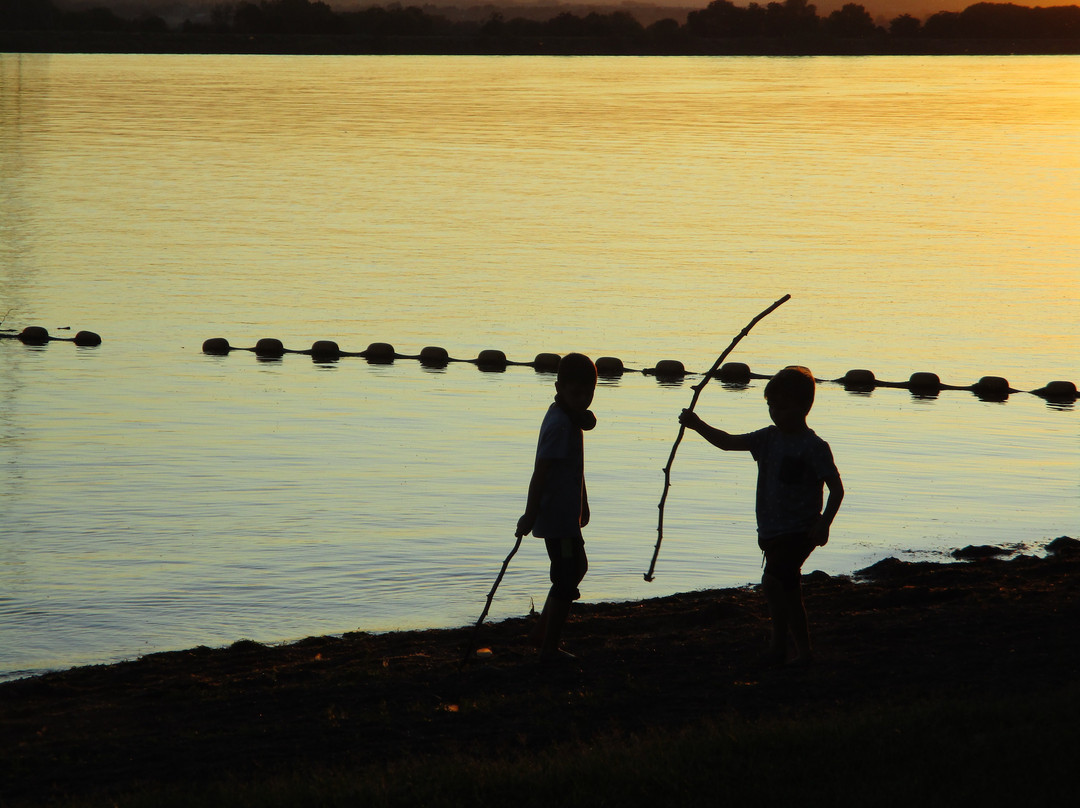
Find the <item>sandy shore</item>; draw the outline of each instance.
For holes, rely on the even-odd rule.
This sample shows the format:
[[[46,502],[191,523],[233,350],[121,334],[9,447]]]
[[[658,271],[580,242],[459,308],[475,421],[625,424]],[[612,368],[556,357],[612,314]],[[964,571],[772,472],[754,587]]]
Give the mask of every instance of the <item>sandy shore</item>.
[[[852,578],[809,574],[803,584],[818,658],[807,668],[761,666],[769,626],[762,597],[755,587],[695,592],[640,602],[578,606],[565,635],[577,661],[543,667],[523,641],[531,617],[482,626],[478,642],[493,653],[461,664],[472,628],[316,638],[273,648],[244,641],[226,649],[197,648],[114,665],[86,667],[0,684],[0,779],[3,805],[43,804],[58,796],[120,793],[138,783],[155,785],[284,771],[309,761],[354,765],[462,751],[483,752],[542,749],[568,737],[583,739],[691,724],[704,718],[733,714],[748,718],[822,713],[869,703],[898,704],[930,697],[1007,695],[1021,689],[1053,690],[1075,682],[1080,668],[1080,542],[1063,538],[1051,543],[1045,555],[1001,560],[972,549],[973,560],[957,563],[904,563],[891,558]]]

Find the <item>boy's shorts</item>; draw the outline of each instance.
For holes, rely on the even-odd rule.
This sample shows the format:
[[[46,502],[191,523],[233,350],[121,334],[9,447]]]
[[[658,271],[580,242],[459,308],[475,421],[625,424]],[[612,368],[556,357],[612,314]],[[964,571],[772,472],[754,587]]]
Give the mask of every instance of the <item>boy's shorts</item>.
[[[574,601],[580,598],[579,584],[588,570],[588,561],[585,553],[583,537],[552,538],[544,538],[550,561],[551,596],[563,600]]]
[[[784,589],[789,591],[799,588],[802,566],[816,546],[805,533],[790,533],[757,541],[765,556],[765,574],[771,575],[780,581]]]

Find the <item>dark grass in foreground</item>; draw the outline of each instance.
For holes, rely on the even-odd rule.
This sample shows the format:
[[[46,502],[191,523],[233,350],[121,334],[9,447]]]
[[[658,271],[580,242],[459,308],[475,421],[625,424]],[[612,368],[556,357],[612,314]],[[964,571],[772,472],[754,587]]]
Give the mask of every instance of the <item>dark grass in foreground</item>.
[[[1080,748],[1080,559],[1073,542],[1057,542],[1049,556],[952,564],[881,563],[865,580],[814,574],[805,583],[819,657],[811,668],[764,669],[756,663],[769,630],[760,594],[750,588],[691,593],[635,603],[581,606],[566,632],[581,655],[579,663],[546,670],[520,641],[528,621],[518,619],[483,627],[481,639],[495,654],[459,669],[461,650],[472,629],[316,638],[277,648],[242,642],[230,648],[152,655],[136,662],[78,669],[0,685],[0,805],[230,805],[619,805],[776,804],[845,805],[1060,804],[1075,797],[1073,768]]]
[[[1080,718],[1080,686],[1071,686],[1050,694],[1022,694],[989,701],[927,701],[911,705],[848,709],[838,707],[825,716],[803,719],[723,720],[675,731],[658,731],[635,737],[607,736],[588,743],[566,743],[533,755],[488,756],[460,755],[371,766],[326,768],[315,766],[277,776],[139,790],[105,799],[73,801],[71,806],[120,805],[136,808],[174,808],[217,805],[288,806],[448,806],[481,805],[547,808],[551,806],[838,805],[879,806],[1033,805],[1070,804],[1076,799],[1077,722]]]

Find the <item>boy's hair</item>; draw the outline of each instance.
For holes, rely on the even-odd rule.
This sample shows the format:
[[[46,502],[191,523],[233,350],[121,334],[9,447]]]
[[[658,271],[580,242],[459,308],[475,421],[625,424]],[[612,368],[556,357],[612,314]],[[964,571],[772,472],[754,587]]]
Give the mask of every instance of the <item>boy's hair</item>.
[[[561,383],[571,383],[575,382],[595,385],[597,381],[597,371],[595,365],[589,357],[580,353],[570,353],[560,359],[557,372],[557,381]]]
[[[800,407],[805,414],[809,412],[814,402],[815,394],[815,380],[810,370],[805,367],[795,365],[786,367],[777,373],[766,385],[764,391],[764,396],[767,401],[771,401],[774,397],[785,399]]]

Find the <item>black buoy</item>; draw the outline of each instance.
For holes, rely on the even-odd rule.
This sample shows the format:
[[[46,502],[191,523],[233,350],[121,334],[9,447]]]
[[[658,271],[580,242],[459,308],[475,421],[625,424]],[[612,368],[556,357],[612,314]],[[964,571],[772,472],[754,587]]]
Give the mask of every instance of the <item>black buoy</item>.
[[[371,363],[378,364],[392,364],[397,355],[394,348],[390,343],[379,343],[371,343],[368,347],[361,355]]]
[[[839,381],[847,390],[864,391],[873,389],[876,385],[876,378],[872,371],[864,369],[850,369]]]
[[[97,333],[90,331],[82,330],[77,332],[73,340],[76,345],[82,347],[92,347],[100,345],[102,341],[101,337]]]
[[[660,360],[654,369],[654,373],[658,378],[667,379],[676,379],[684,377],[687,373],[682,362],[678,360]]]
[[[335,361],[340,358],[341,352],[337,342],[329,340],[320,340],[313,343],[311,350],[311,354],[313,361]]]
[[[50,336],[48,332],[44,327],[36,326],[28,326],[19,334],[19,338],[24,344],[31,345],[43,345],[50,341]]]
[[[1076,383],[1069,381],[1058,380],[1049,382],[1046,386],[1032,392],[1047,399],[1064,400],[1075,400],[1078,396]]]
[[[938,375],[930,372],[916,372],[911,375],[908,382],[909,389],[917,391],[931,391],[936,392],[940,390],[942,386]]]
[[[480,352],[477,358],[476,363],[480,369],[488,371],[498,371],[505,370],[507,363],[507,359],[505,353],[499,350],[493,349],[487,349]]]
[[[560,361],[560,355],[553,353],[541,353],[536,355],[533,362],[534,369],[539,372],[548,372],[552,373],[557,372]]]
[[[205,340],[202,345],[202,351],[207,354],[216,355],[225,355],[229,353],[231,347],[227,339],[219,337]]]
[[[622,376],[625,370],[623,362],[619,358],[613,357],[601,357],[596,360],[595,364],[597,369],[598,376],[608,378],[616,378]]]
[[[1014,391],[1005,378],[996,376],[983,376],[976,384],[972,385],[972,390],[981,400],[988,401],[1004,401]]]
[[[281,341],[275,338],[263,338],[258,341],[255,347],[254,351],[257,356],[264,358],[281,358],[285,352],[284,346]]]
[[[423,366],[431,368],[438,368],[445,367],[449,362],[449,355],[445,348],[434,346],[427,346],[422,349],[419,356],[419,361]]]
[[[715,374],[722,382],[734,384],[748,384],[751,378],[751,371],[747,364],[740,362],[728,362],[723,364]]]

